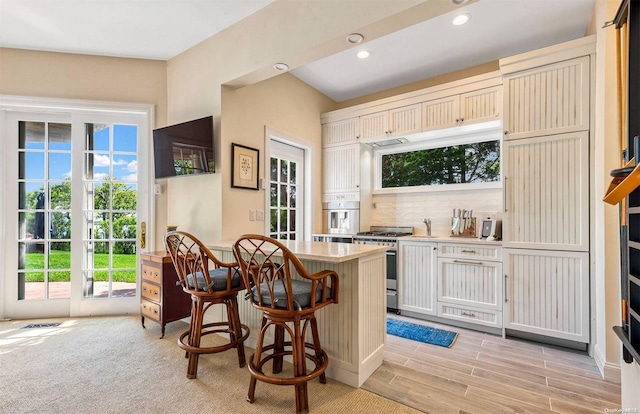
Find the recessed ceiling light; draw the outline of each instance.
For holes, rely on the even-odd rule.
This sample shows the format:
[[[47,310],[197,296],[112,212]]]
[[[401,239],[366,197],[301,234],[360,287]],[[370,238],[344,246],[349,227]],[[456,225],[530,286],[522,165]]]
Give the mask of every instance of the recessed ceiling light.
[[[365,59],[369,57],[371,53],[369,51],[365,50],[362,50],[357,53],[357,57],[361,59]]]
[[[450,3],[454,5],[460,5],[465,3],[469,1],[467,0],[450,0]]]
[[[273,66],[275,70],[281,71],[285,71],[289,69],[288,65],[284,63],[277,63]]]
[[[470,20],[471,16],[471,15],[467,13],[463,13],[463,14],[458,15],[452,20],[453,25],[462,25],[466,23]]]
[[[358,33],[352,33],[346,37],[346,41],[351,44],[357,44],[361,43],[364,39],[363,35],[362,35]]]

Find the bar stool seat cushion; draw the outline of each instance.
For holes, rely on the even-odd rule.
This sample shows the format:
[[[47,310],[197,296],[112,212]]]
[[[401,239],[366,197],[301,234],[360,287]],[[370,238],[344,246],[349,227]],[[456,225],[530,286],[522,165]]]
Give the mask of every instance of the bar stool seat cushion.
[[[297,304],[301,308],[309,307],[311,303],[311,297],[312,283],[310,282],[299,280],[292,280],[292,293],[294,304]],[[275,307],[285,309],[287,308],[287,294],[283,284],[279,281],[275,283],[273,290],[275,302]],[[262,304],[268,306],[272,306],[271,298],[269,294],[269,290],[266,283],[261,283],[260,287],[262,298]],[[322,299],[322,292],[321,285],[317,284],[315,299],[318,304]],[[253,298],[254,302],[259,302],[259,296],[255,285],[252,289]],[[327,292],[328,298],[331,298],[331,290],[329,287]]]
[[[209,269],[209,274],[212,286],[214,291],[222,291],[227,289],[227,278],[228,270],[225,268]],[[236,268],[232,270],[231,288],[238,288],[241,284],[241,274],[239,269]],[[205,279],[202,272],[196,272],[196,280],[199,291],[208,291],[210,287],[205,285]],[[188,274],[187,277],[189,288],[194,289],[196,288],[193,282],[193,274]]]

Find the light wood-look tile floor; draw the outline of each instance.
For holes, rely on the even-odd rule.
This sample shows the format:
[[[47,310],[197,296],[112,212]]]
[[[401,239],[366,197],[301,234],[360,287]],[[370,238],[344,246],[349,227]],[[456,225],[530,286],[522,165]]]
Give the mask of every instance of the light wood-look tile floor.
[[[364,384],[362,388],[422,411],[435,414],[558,413],[576,414],[599,413],[620,408],[620,384],[603,380],[593,359],[586,354],[526,341],[498,336],[394,315],[395,318],[457,332],[459,336],[451,349],[388,335],[384,362]]]

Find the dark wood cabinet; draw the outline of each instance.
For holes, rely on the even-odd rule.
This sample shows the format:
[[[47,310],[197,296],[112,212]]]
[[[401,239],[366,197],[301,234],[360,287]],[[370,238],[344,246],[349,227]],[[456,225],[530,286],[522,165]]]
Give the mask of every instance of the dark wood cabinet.
[[[161,325],[161,338],[165,335],[165,324],[190,316],[191,306],[191,300],[190,295],[184,292],[181,286],[177,285],[178,279],[174,266],[169,255],[165,251],[145,252],[140,254],[142,280],[141,281],[141,298],[140,309],[142,326],[145,327],[145,317]]]

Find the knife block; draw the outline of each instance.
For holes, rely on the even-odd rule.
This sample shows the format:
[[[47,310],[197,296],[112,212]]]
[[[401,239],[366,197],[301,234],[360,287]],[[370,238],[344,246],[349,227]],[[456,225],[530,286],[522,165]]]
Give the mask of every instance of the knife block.
[[[470,224],[468,228],[464,228],[463,231],[457,234],[452,230],[451,231],[450,237],[467,237],[476,238],[476,219],[477,218],[473,217],[470,220]],[[451,226],[452,228],[455,219],[453,218],[452,217]]]

